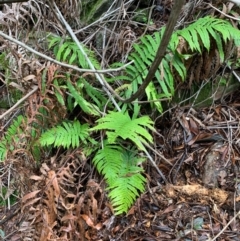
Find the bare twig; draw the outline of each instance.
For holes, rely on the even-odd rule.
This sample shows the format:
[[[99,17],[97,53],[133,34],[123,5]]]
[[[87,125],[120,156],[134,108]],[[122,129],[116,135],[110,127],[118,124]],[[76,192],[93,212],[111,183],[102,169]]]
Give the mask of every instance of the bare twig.
[[[52,1],[53,7],[56,11],[56,13],[60,21],[64,24],[66,28],[73,40],[75,42],[79,49],[82,53],[86,60],[90,68],[94,71],[96,70],[90,59],[88,57],[80,43],[70,26],[66,21],[54,1]],[[116,102],[111,93],[104,84],[104,81],[106,84],[106,80],[105,82],[103,75],[96,72],[95,71],[95,75],[97,79],[103,87],[109,97],[115,106],[118,111],[122,111],[121,110],[119,106]]]
[[[155,162],[149,153],[145,148],[144,151],[151,163],[155,168],[166,184],[167,183],[168,183],[167,179],[166,178],[160,170]],[[148,147],[150,146],[148,145],[144,144]]]
[[[209,3],[207,3],[208,5],[220,13],[229,18],[235,20],[239,21],[240,19],[238,18],[233,17],[223,12]]]
[[[76,66],[64,63],[56,60],[44,54],[39,52],[28,46],[22,42],[0,31],[0,36],[26,49],[36,55],[54,63],[58,64],[58,65],[72,69],[82,73],[82,72],[91,73],[102,73],[100,74],[107,73],[116,72],[120,71],[125,68],[129,65],[132,64],[133,61],[130,62],[119,68],[102,70],[83,69],[79,68]]]
[[[18,101],[16,101],[18,102],[9,109],[1,115],[0,116],[0,120],[4,118],[6,115],[10,113],[15,109],[25,100],[34,93],[38,90],[38,86],[34,86],[34,87],[31,91]]]
[[[215,241],[227,228],[237,217],[238,216],[240,215],[240,210],[226,225],[213,239],[209,239],[206,241]]]

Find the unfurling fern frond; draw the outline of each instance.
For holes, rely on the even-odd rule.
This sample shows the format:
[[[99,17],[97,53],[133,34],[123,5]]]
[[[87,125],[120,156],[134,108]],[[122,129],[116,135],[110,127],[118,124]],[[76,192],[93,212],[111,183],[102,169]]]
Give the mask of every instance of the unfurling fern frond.
[[[15,143],[19,141],[18,135],[22,133],[23,133],[23,131],[20,127],[24,119],[22,115],[19,115],[16,120],[15,119],[6,132],[4,136],[0,141],[0,161],[2,161],[6,158],[7,154],[8,151],[13,149],[14,147],[12,140]]]
[[[40,143],[42,146],[53,145],[56,147],[63,146],[64,148],[77,147],[80,145],[80,142],[86,143],[86,140],[89,139],[89,135],[88,131],[89,127],[87,123],[82,125],[77,121],[72,122],[74,123],[67,122],[63,122],[62,125],[58,125],[58,126],[51,129],[42,134],[40,138]]]
[[[103,149],[98,151],[93,160],[93,162],[99,172],[104,175],[104,177],[108,185],[109,195],[108,195],[111,201],[115,211],[115,215],[121,214],[128,211],[130,207],[134,202],[139,195],[139,193],[144,191],[144,186],[146,179],[140,173],[144,170],[137,165],[141,164],[145,160],[137,155],[137,150],[125,150],[119,146],[111,145],[106,145]]]
[[[116,143],[116,139],[120,136],[123,140],[130,139],[139,149],[143,150],[145,149],[143,143],[148,143],[146,142],[152,143],[153,141],[152,137],[149,133],[145,128],[146,127],[151,130],[154,130],[153,126],[153,122],[148,116],[144,116],[139,118],[133,119],[131,119],[128,113],[116,112],[110,112],[110,113],[106,115],[107,116],[101,118],[96,122],[100,123],[91,129],[92,130],[100,130],[105,129],[107,130],[108,142],[111,144]]]

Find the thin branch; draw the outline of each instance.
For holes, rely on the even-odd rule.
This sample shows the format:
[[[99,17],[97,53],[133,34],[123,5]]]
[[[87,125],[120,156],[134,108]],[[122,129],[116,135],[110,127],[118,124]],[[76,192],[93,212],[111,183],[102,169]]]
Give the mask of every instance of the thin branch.
[[[216,8],[212,5],[209,3],[207,3],[208,5],[220,13],[229,18],[235,20],[239,21],[240,19],[238,18],[233,17],[227,14]]]
[[[94,71],[96,70],[90,59],[88,57],[80,43],[70,26],[66,21],[54,1],[52,1],[53,6],[52,8],[56,10],[56,13],[60,21],[64,24],[66,28],[73,40],[75,42],[79,49],[82,53],[86,60],[90,68]],[[96,72],[95,71],[95,75],[97,79],[103,87],[105,91],[115,106],[118,111],[122,111],[121,110],[118,104],[117,104],[110,91],[105,87],[104,82],[106,82],[104,79],[103,75]]]
[[[25,100],[34,93],[38,90],[38,86],[34,86],[34,88],[27,94],[18,101],[16,101],[18,102],[9,109],[1,115],[0,116],[0,120],[4,118],[4,117],[15,109]]]
[[[173,166],[173,164],[161,154],[149,145],[147,144],[144,145],[152,151],[158,156],[171,166]]]
[[[226,225],[213,239],[209,239],[206,241],[215,241],[227,228],[237,217],[238,216],[240,215],[240,210]]]
[[[122,71],[120,70],[127,68],[125,67],[133,63],[133,61],[130,62],[118,68],[112,69],[101,70],[83,69],[79,68],[76,66],[60,62],[44,54],[39,52],[28,46],[22,42],[0,31],[0,36],[26,49],[36,55],[45,59],[61,66],[69,68],[77,71],[81,73],[83,72],[90,73],[102,73],[100,74],[115,72]]]
[[[144,151],[151,163],[155,168],[166,184],[167,182],[168,184],[168,182],[164,175],[160,170],[155,162],[149,153],[145,148]],[[147,147],[149,147],[148,144]]]

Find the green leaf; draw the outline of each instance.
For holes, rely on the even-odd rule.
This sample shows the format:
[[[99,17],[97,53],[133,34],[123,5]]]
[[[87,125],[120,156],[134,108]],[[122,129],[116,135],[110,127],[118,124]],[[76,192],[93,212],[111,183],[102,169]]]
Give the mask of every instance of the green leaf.
[[[198,217],[194,219],[193,222],[193,227],[195,230],[199,230],[202,229],[202,228],[204,221],[202,217]]]
[[[65,50],[68,49],[68,43],[63,43],[65,44],[62,44],[59,48],[56,58],[57,60],[61,61],[62,60],[62,56]]]
[[[138,146],[139,149],[143,150],[145,149],[143,145],[143,143],[148,143],[146,142],[152,143],[153,141],[152,137],[149,133],[145,128],[146,127],[151,130],[154,130],[152,121],[148,116],[144,116],[133,120],[129,117],[128,113],[116,112],[110,112],[110,113],[106,115],[107,116],[101,118],[96,122],[100,123],[94,127],[90,129],[91,131],[96,130],[101,130],[105,129],[111,131],[107,131],[107,134],[109,143],[115,143],[117,138],[120,137],[124,140],[129,139]]]
[[[119,146],[106,144],[104,148],[98,151],[94,157],[93,162],[99,172],[103,174],[106,181],[108,185],[109,194],[108,195],[111,201],[115,211],[115,215],[126,213],[131,206],[135,201],[139,194],[144,191],[144,187],[146,182],[145,176],[144,178],[141,173],[144,170],[140,167],[138,165],[142,163],[146,159],[140,157],[136,154],[139,152],[135,149],[125,150]]]
[[[63,96],[63,94],[61,92],[60,87],[58,83],[57,79],[54,79],[54,82],[53,82],[55,90],[54,92],[56,97],[58,101],[61,105],[65,106],[65,102]]]
[[[54,145],[54,147],[58,147],[62,146],[65,148],[70,148],[70,147],[74,148],[79,147],[80,143],[86,143],[86,140],[90,140],[88,132],[89,128],[88,124],[85,124],[81,125],[79,121],[78,121],[71,122],[63,122],[62,125],[59,125],[49,130],[42,134],[39,140],[41,145],[44,146]]]
[[[72,85],[70,81],[67,81],[67,86],[71,94],[74,98],[77,103],[85,113],[92,115],[94,115],[99,116],[99,112],[96,111],[97,107],[92,104],[84,99],[81,95],[79,91]]]

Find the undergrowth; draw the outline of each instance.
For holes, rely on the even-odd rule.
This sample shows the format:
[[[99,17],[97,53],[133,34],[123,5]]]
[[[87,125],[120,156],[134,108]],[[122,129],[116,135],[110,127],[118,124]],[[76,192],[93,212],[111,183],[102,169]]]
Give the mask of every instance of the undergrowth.
[[[17,117],[10,126],[5,133],[0,143],[0,160],[4,160],[6,158],[7,154],[7,152],[14,151],[14,150],[18,144],[18,143],[24,141],[21,139],[21,135],[25,132],[24,131],[21,127],[22,122],[24,121],[24,117],[21,115]]]
[[[185,81],[187,74],[187,70],[185,61],[205,51],[209,52],[212,45],[216,44],[220,59],[222,64],[224,60],[224,45],[233,38],[235,45],[239,45],[240,31],[232,26],[228,21],[207,16],[196,21],[196,22],[181,30],[177,30],[172,36],[166,53],[158,69],[155,74],[155,80],[152,81],[145,90],[147,98],[152,104],[152,109],[156,108],[161,113],[163,110],[161,99],[172,99],[175,93],[176,78]],[[123,92],[123,95],[128,98],[134,93],[136,92],[148,73],[148,70],[151,65],[156,53],[165,29],[163,27],[160,32],[156,32],[152,35],[146,35],[140,38],[140,42],[133,45],[134,50],[128,57],[129,61],[133,60],[133,64],[127,66],[124,75],[120,75],[110,79],[112,81],[127,81],[128,85],[128,89]],[[112,66],[123,66],[123,63],[116,63]],[[185,39],[184,43],[179,42],[181,38]],[[126,109],[130,107],[125,105]],[[182,50],[180,51],[180,46]]]
[[[66,148],[84,146],[89,142],[93,145],[97,146],[98,150],[93,158],[93,162],[98,171],[103,175],[108,185],[109,197],[116,212],[117,215],[128,211],[129,208],[134,202],[140,193],[144,191],[145,178],[142,174],[143,170],[139,165],[146,159],[139,156],[139,150],[145,150],[144,143],[153,143],[152,137],[145,128],[146,127],[151,130],[155,130],[152,126],[153,122],[146,116],[135,119],[131,119],[127,113],[115,112],[111,112],[98,120],[98,124],[92,128],[91,128],[86,124],[81,125],[79,121],[69,122],[68,123],[64,122],[60,125],[49,130],[43,134],[40,139],[40,144],[44,146],[51,145],[57,147],[61,146]],[[99,144],[93,139],[90,137],[92,132],[97,130],[106,130],[107,139],[103,143],[103,148],[100,148]],[[130,145],[126,146],[123,141],[129,139],[136,147]]]
[[[82,115],[92,117],[95,121],[91,124],[84,121],[63,119],[60,123],[52,128],[44,128],[39,141],[42,146],[62,147],[67,149],[81,147],[86,157],[91,158],[95,167],[104,177],[107,184],[108,195],[116,214],[126,213],[136,199],[144,190],[146,179],[141,164],[147,159],[142,154],[146,149],[146,145],[153,143],[152,133],[154,129],[154,124],[150,117],[141,115],[141,105],[137,103],[131,104],[124,104],[120,102],[116,103],[121,107],[122,111],[118,112],[111,103],[91,72],[80,76],[73,72],[59,75],[57,71],[53,83],[53,93],[60,104],[71,113],[78,105]],[[175,92],[176,78],[185,81],[187,74],[186,60],[205,51],[209,52],[213,44],[217,46],[221,62],[225,60],[224,45],[233,38],[236,46],[240,37],[240,32],[225,20],[208,17],[204,17],[184,29],[175,31],[168,46],[167,52],[155,74],[155,78],[145,90],[147,99],[151,104],[151,111],[163,112],[161,100],[172,98]],[[144,35],[137,44],[133,44],[133,49],[127,60],[132,61],[121,74],[103,76],[122,97],[128,98],[137,91],[147,75],[164,32],[164,28],[152,35]],[[53,51],[57,59],[82,68],[88,69],[89,65],[86,58],[71,39],[63,40],[59,37],[52,35],[49,39],[49,46]],[[5,159],[8,150],[11,150],[13,137],[22,131],[20,125],[24,117],[18,117],[8,129],[0,144],[0,156],[1,160]],[[83,45],[84,50],[96,69],[101,69],[100,64],[94,52]],[[95,133],[101,131],[102,143],[97,142]],[[183,51],[179,51],[180,38],[184,38]],[[112,66],[122,67],[124,63],[116,63]],[[119,83],[125,88],[120,88],[114,83]]]

